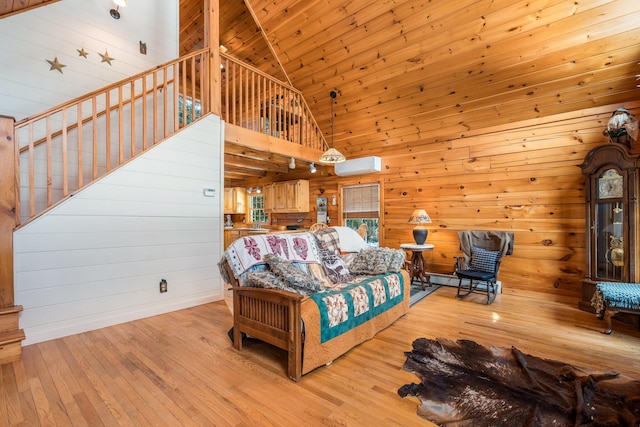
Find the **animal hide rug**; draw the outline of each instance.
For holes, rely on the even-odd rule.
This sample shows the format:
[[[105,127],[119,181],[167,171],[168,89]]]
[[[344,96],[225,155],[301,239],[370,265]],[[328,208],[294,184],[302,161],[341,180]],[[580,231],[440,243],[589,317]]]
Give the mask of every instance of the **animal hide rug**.
[[[417,375],[421,382],[403,385],[397,392],[401,397],[415,396],[422,402],[417,411],[419,415],[439,425],[461,427],[504,426],[640,426],[640,381],[611,381],[618,377],[616,372],[593,373],[558,361],[539,358],[525,354],[514,348],[485,347],[468,340],[451,341],[443,339],[432,340],[421,338],[413,341],[413,350],[405,353],[408,357],[402,368]]]

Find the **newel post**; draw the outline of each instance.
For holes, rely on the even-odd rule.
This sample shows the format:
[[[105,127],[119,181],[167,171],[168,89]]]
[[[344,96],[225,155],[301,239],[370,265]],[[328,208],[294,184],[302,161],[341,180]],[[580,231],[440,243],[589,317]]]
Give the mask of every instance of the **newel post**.
[[[210,111],[216,115],[221,116],[222,107],[221,94],[221,70],[220,66],[221,62],[220,57],[219,25],[220,15],[220,0],[205,0],[204,19],[204,38],[205,46],[209,48],[209,53],[210,77],[208,82],[210,106]]]
[[[0,308],[10,307],[14,305],[14,278],[13,255],[13,232],[16,225],[15,214],[16,205],[15,178],[15,151],[14,118],[0,115]]]

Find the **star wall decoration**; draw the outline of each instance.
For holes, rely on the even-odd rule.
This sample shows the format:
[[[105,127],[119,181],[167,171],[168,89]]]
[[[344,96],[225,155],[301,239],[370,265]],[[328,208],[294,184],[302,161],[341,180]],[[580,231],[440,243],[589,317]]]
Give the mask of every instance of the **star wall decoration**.
[[[87,58],[89,53],[84,50],[84,48],[80,48],[82,49],[77,49],[77,51],[79,54],[79,56],[81,56],[85,58]]]
[[[112,66],[111,61],[116,59],[114,58],[109,56],[108,52],[106,49],[104,54],[98,54],[101,56],[102,60],[101,62],[107,62],[110,66],[111,64]]]
[[[56,58],[52,61],[50,60],[46,60],[50,65],[50,71],[53,70],[58,70],[62,75],[63,73],[62,68],[67,66],[59,62],[57,57],[54,57]]]

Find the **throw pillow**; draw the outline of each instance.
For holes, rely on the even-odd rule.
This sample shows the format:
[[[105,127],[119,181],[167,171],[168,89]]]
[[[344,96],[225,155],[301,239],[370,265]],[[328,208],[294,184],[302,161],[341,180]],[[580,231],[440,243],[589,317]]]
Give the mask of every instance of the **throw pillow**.
[[[323,291],[325,289],[320,282],[314,277],[302,271],[291,263],[274,254],[265,254],[263,259],[269,266],[270,270],[282,279],[290,286],[303,288],[313,292]]]
[[[470,268],[474,270],[492,273],[496,273],[496,262],[501,256],[501,251],[491,251],[476,247],[472,247],[471,252],[472,254],[470,264]]]
[[[337,252],[326,249],[321,249],[320,253],[322,260],[322,266],[326,275],[334,284],[345,283],[353,279],[347,266],[341,256]]]
[[[352,273],[371,274],[369,275],[381,274],[389,272],[399,272],[403,268],[406,257],[405,251],[399,249],[383,248],[369,248],[359,252],[351,263],[350,270]]]
[[[393,272],[399,272],[403,269],[406,258],[406,251],[399,249],[383,248],[391,252],[391,258],[388,267],[388,271]]]
[[[256,271],[247,273],[244,279],[244,286],[256,287],[270,289],[277,289],[307,295],[313,293],[307,289],[288,286],[284,280],[274,273],[266,270]]]
[[[379,248],[368,248],[360,251],[350,266],[350,272],[355,273],[373,275],[382,274],[388,271],[389,263],[391,259],[391,253],[386,251],[379,250]]]

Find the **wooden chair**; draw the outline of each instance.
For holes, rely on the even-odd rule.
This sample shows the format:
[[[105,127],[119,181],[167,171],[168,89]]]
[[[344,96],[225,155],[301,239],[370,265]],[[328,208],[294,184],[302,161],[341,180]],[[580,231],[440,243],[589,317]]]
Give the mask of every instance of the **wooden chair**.
[[[318,222],[320,223],[316,223],[310,226],[309,230],[310,232],[314,232],[317,230],[325,228],[328,228],[328,226],[326,223]]]
[[[456,257],[455,275],[459,278],[459,282],[456,297],[462,299],[473,293],[486,293],[487,304],[491,304],[495,300],[497,292],[497,281],[498,273],[503,256],[512,254],[513,248],[513,233],[509,232],[477,231],[459,231],[460,247],[465,257]],[[469,280],[468,286],[463,285],[463,280]],[[477,287],[482,284],[484,285],[484,289]]]
[[[358,227],[357,232],[363,239],[363,240],[367,241],[367,237],[368,227],[366,223],[363,223]]]

